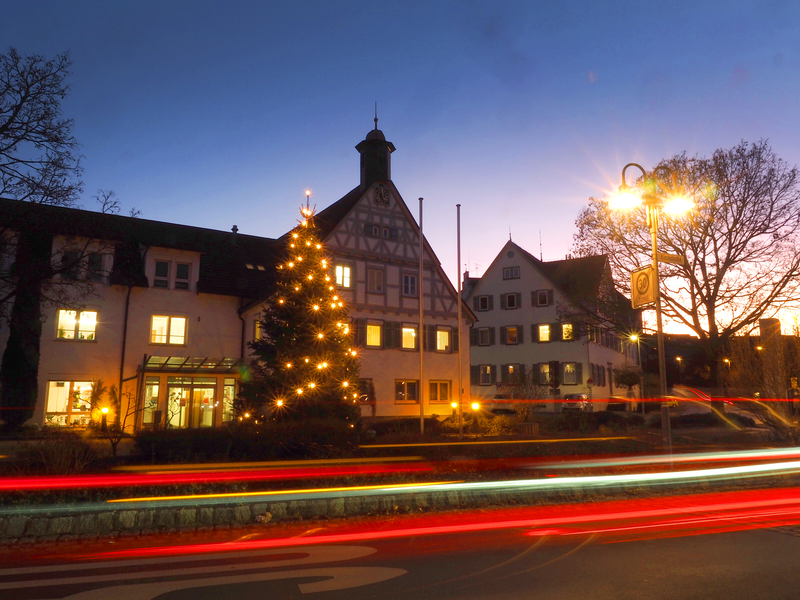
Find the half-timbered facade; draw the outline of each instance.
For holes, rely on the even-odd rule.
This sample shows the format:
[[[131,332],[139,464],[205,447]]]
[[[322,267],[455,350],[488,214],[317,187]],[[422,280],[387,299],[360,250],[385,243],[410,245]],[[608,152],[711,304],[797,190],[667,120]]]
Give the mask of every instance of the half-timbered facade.
[[[418,416],[421,411],[426,415],[446,415],[452,412],[451,403],[458,400],[459,360],[465,389],[469,363],[467,348],[459,355],[458,320],[458,297],[433,250],[423,236],[423,268],[421,278],[419,270],[420,232],[418,224],[391,179],[391,154],[395,148],[376,127],[356,148],[361,155],[361,182],[357,187],[315,217],[326,247],[335,257],[333,273],[337,285],[350,306],[357,345],[360,349],[362,386],[362,415],[378,417]],[[463,330],[468,330],[473,314],[465,308]],[[423,332],[419,332],[420,296],[423,304]],[[420,366],[420,345],[423,353]]]

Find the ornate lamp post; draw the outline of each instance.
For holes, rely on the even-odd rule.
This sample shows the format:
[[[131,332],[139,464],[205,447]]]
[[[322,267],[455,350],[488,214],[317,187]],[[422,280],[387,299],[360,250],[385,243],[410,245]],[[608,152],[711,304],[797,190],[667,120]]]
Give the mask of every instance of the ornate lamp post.
[[[657,184],[656,173],[660,171],[672,177],[673,173],[667,167],[657,167],[650,175],[643,167],[636,163],[629,163],[622,169],[622,182],[617,195],[610,200],[609,206],[614,209],[631,209],[644,203],[646,210],[646,222],[651,234],[652,260],[653,277],[656,289],[655,296],[660,393],[662,402],[661,408],[662,426],[662,443],[666,452],[671,454],[672,450],[669,411],[667,402],[666,365],[662,318],[659,267],[659,256],[657,244],[657,237],[660,212],[677,215],[690,210],[693,204],[685,198],[678,196],[665,198],[657,192]],[[636,167],[641,171],[644,181],[644,190],[641,196],[636,195],[626,183],[625,174],[628,167]]]

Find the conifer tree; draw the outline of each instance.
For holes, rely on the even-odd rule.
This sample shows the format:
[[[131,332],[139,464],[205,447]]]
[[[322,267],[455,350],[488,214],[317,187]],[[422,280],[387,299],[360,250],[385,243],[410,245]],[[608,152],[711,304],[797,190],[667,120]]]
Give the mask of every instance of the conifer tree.
[[[261,338],[249,344],[258,360],[252,365],[251,378],[242,385],[241,401],[251,404],[266,404],[273,413],[288,419],[312,416],[354,419],[357,413],[359,357],[353,343],[347,308],[337,290],[330,272],[332,261],[322,244],[314,224],[313,211],[307,204],[301,208],[302,217],[297,227],[284,237],[286,245],[283,258],[278,265],[275,291],[267,298],[262,309]]]

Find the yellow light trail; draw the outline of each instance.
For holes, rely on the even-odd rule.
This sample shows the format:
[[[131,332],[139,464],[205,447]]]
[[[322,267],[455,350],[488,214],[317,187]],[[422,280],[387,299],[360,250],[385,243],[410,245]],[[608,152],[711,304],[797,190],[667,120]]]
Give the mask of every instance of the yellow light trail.
[[[222,493],[214,494],[169,496],[144,497],[106,500],[107,503],[117,503],[186,500],[215,499],[219,498],[254,497],[280,495],[361,491],[395,489],[418,487],[422,488],[427,487],[463,483],[462,481],[443,481],[439,482],[398,484],[344,487],[302,489],[298,490],[283,490],[252,492]]]
[[[156,473],[161,472],[186,472],[216,470],[239,470],[287,467],[295,467],[318,466],[364,464],[387,462],[421,461],[426,459],[420,456],[407,456],[403,457],[384,457],[341,459],[328,459],[285,461],[272,461],[237,463],[178,464],[170,465],[122,466],[115,467],[111,470],[118,471]]]
[[[360,445],[358,449],[381,448],[423,447],[446,446],[479,445],[537,443],[583,442],[592,441],[630,440],[639,438],[631,436],[617,436],[615,437],[568,438],[562,439],[547,439],[525,440],[489,441],[442,442],[436,443],[421,443],[399,444],[365,445]]]

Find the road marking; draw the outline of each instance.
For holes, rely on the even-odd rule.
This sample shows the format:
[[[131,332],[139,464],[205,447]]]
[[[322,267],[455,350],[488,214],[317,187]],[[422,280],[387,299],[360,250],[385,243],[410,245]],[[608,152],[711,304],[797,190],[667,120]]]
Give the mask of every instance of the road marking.
[[[211,577],[178,582],[172,581],[116,586],[111,590],[107,588],[100,588],[68,596],[63,600],[107,600],[112,592],[115,600],[153,600],[163,594],[174,591],[204,587],[287,579],[317,577],[328,577],[323,581],[297,584],[302,594],[329,591],[333,591],[369,585],[398,577],[407,573],[404,569],[384,567],[328,567],[252,574],[218,578]]]
[[[220,573],[253,569],[303,565],[351,560],[368,556],[378,551],[374,548],[361,546],[316,546],[297,550],[273,549],[265,552],[218,554],[213,557],[229,559],[244,557],[262,556],[267,559],[270,555],[284,555],[288,553],[301,553],[307,556],[288,559],[217,565],[210,565],[177,569],[151,570],[144,573],[112,573],[82,576],[5,582],[0,583],[0,590],[105,582],[139,578],[146,579],[180,576],[192,576],[214,570]],[[36,573],[97,569],[114,569],[127,566],[144,566],[164,563],[164,558],[95,563],[89,563],[77,565],[61,565],[53,567],[38,567],[18,569],[8,569],[0,571],[0,576],[17,575]],[[179,557],[172,562],[201,561],[206,562],[212,559],[208,556]]]

